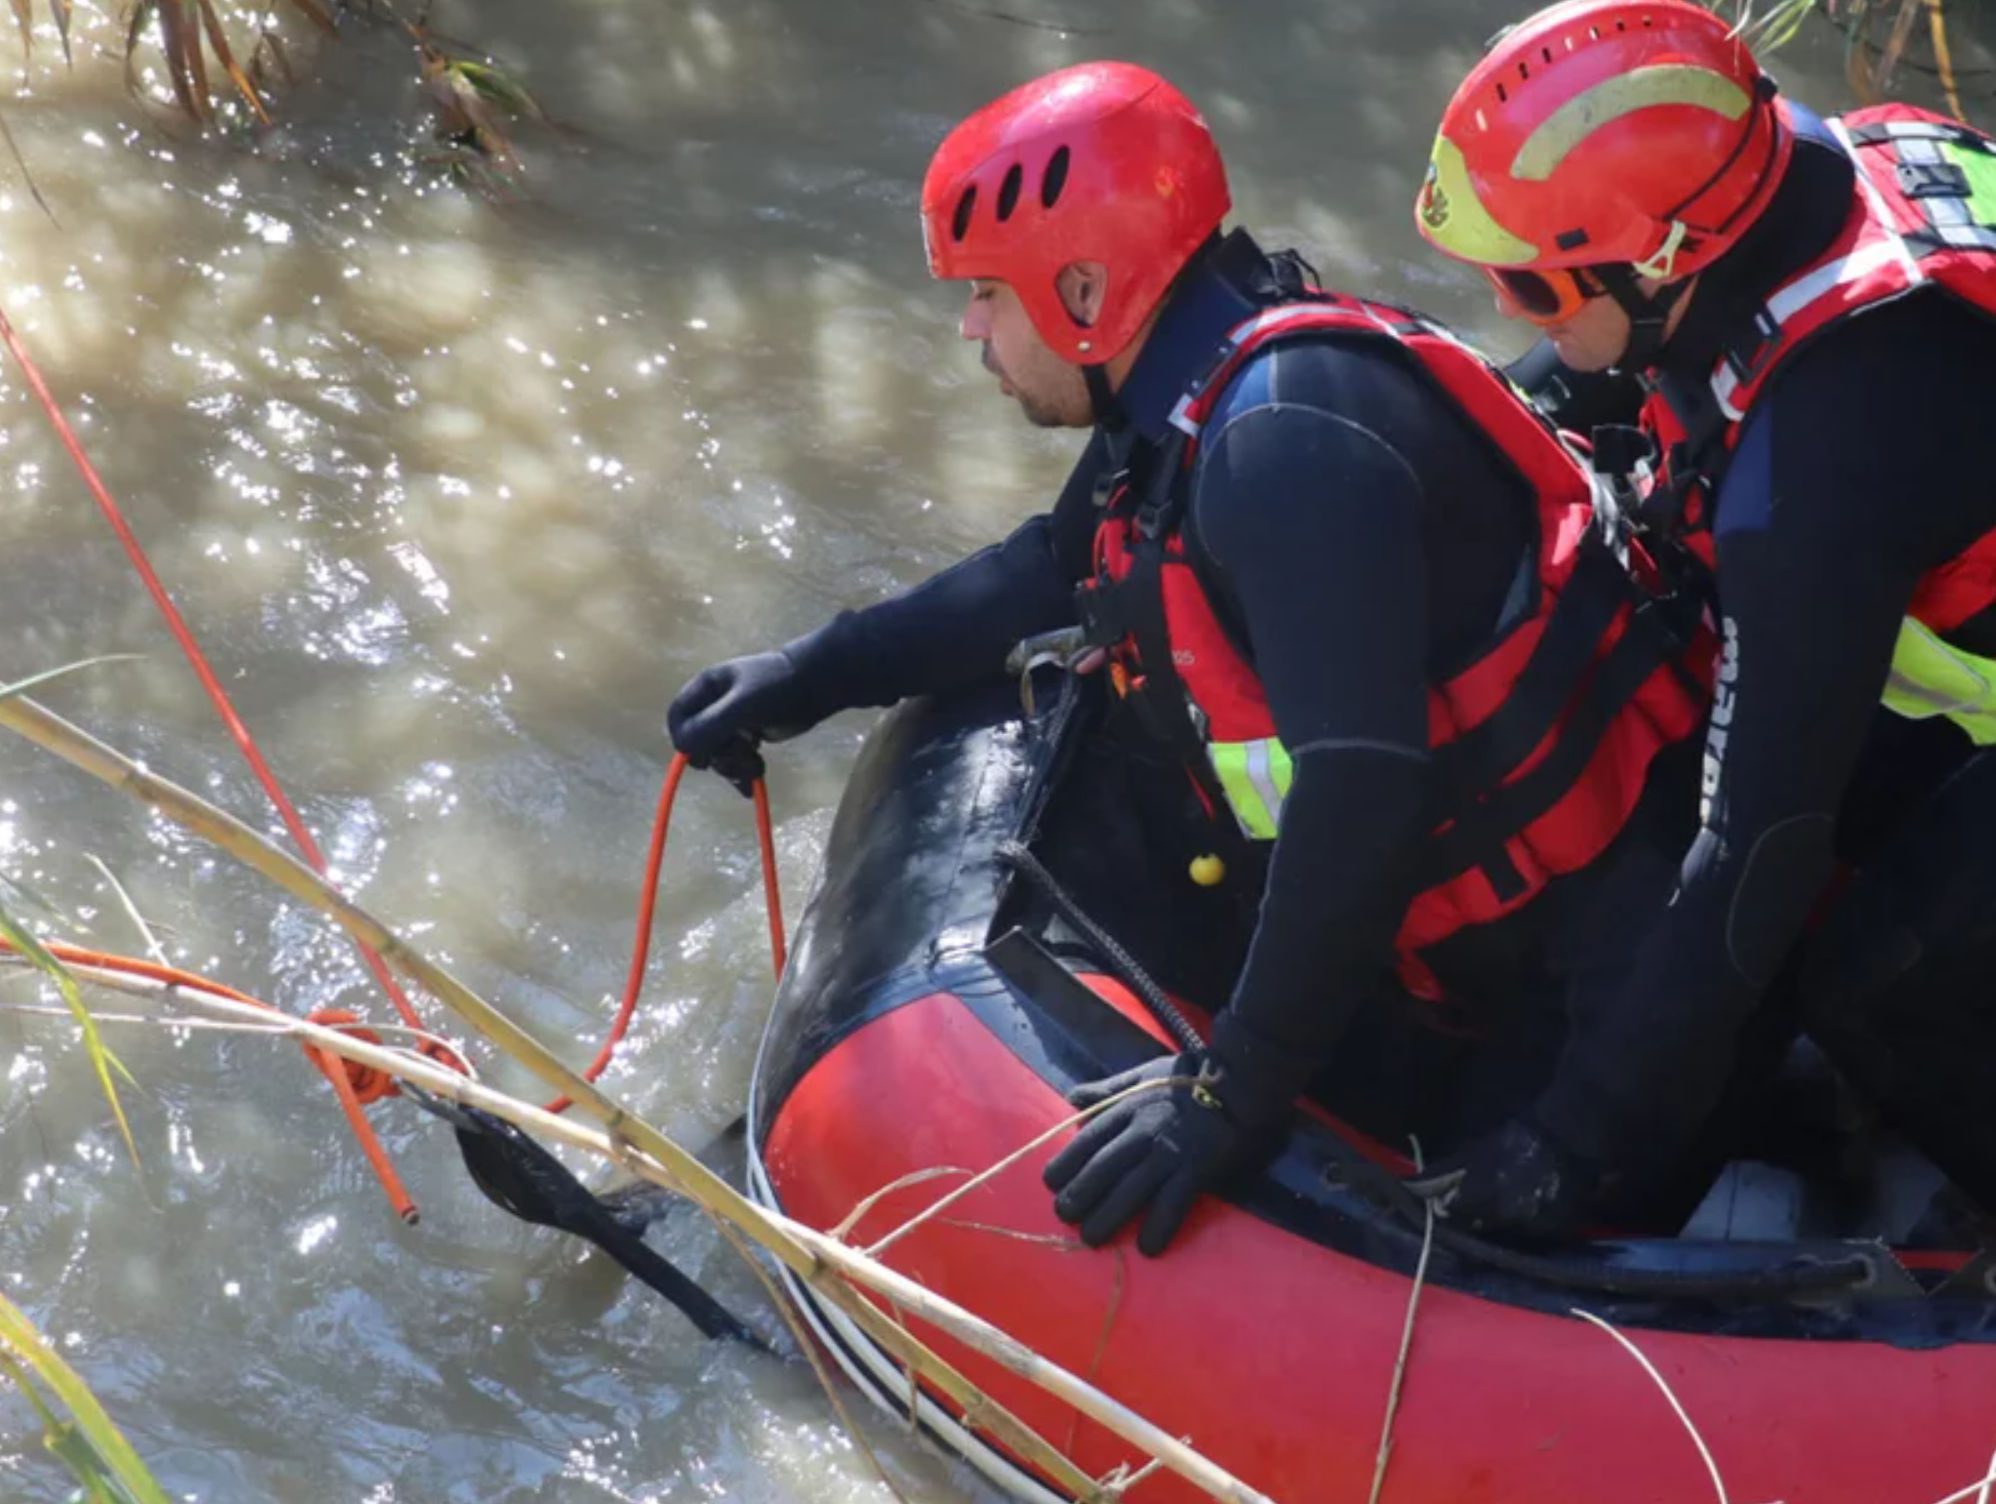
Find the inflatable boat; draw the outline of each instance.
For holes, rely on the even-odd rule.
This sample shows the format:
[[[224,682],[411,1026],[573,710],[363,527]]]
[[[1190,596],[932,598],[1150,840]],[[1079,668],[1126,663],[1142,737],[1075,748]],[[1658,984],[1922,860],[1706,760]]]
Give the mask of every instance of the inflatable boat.
[[[1390,1504],[1675,1504],[1718,1497],[1754,1504],[1923,1504],[1973,1498],[1996,1453],[1996,1272],[1986,1251],[1894,1252],[1890,1183],[1874,1205],[1823,1212],[1805,1180],[1772,1164],[1734,1164],[1682,1230],[1530,1255],[1443,1230],[1426,1267],[1383,1497]],[[1176,1047],[1131,980],[1032,880],[1039,859],[1058,867],[1059,804],[1077,699],[1029,715],[1003,686],[893,711],[874,731],[853,773],[759,1053],[750,1106],[749,1180],[759,1200],[804,1221],[866,1246],[1071,1114],[1065,1091]],[[1321,1114],[1304,1113],[1284,1154],[1225,1198],[1205,1197],[1164,1258],[1139,1257],[1129,1235],[1089,1251],[1054,1216],[1039,1171],[1063,1137],[981,1185],[887,1249],[885,1260],[1095,1384],[1282,1504],[1367,1498],[1425,1229],[1419,1203]],[[1016,1498],[1067,1498],[933,1395],[911,1396],[907,1376],[839,1314],[793,1287],[818,1338],[869,1397],[961,1455]],[[1144,1458],[1064,1405],[926,1328],[921,1334],[1094,1477]],[[1129,1496],[1155,1504],[1200,1497],[1171,1474],[1152,1473]]]

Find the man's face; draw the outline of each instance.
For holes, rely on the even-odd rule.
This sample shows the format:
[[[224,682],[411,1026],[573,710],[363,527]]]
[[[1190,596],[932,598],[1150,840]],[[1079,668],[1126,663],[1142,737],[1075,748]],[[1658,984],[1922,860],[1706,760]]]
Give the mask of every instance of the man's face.
[[[1062,359],[1043,342],[1010,286],[994,280],[974,280],[959,329],[964,339],[981,342],[983,366],[999,378],[1002,394],[1015,398],[1029,421],[1040,427],[1085,427],[1093,423],[1093,409],[1080,368]]]
[[[1627,350],[1632,330],[1629,317],[1612,296],[1597,296],[1586,300],[1568,320],[1538,326],[1554,346],[1560,361],[1576,372],[1597,372],[1614,366]],[[1500,286],[1496,295],[1498,312],[1507,319],[1526,319],[1525,310]]]

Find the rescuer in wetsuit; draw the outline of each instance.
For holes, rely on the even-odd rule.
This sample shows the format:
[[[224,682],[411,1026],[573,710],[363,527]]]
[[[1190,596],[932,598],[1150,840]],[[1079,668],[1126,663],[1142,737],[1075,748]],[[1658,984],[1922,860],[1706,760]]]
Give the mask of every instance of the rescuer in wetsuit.
[[[1703,778],[1703,822],[1672,904],[1648,933],[1622,993],[1529,1113],[1458,1160],[1453,1214],[1481,1227],[1533,1233],[1569,1226],[1604,1178],[1679,1153],[1720,1097],[1739,1034],[1825,893],[1839,858],[1859,870],[1806,943],[1798,969],[1803,1019],[1835,1064],[1974,1198],[1996,1210],[1996,1017],[1987,982],[1996,959],[1996,768],[1979,748],[1996,740],[1996,502],[1985,455],[1996,392],[1996,159],[1986,138],[1937,116],[1893,106],[1826,121],[1781,98],[1727,23],[1682,0],[1586,0],[1545,10],[1506,34],[1454,95],[1416,215],[1428,240],[1490,272],[1503,313],[1539,324],[1568,366],[1648,374],[1637,529],[1676,535],[1715,568],[1723,650]]]
[[[669,714],[673,743],[697,763],[727,765],[756,739],[794,734],[833,713],[992,679],[1019,640],[1076,623],[1103,574],[1113,518],[1141,545],[1135,494],[1173,497],[1168,536],[1215,621],[1209,643],[1239,648],[1241,688],[1263,696],[1275,729],[1245,753],[1206,724],[1201,791],[1173,764],[1168,779],[1145,779],[1181,843],[1174,880],[1220,827],[1266,825],[1227,880],[1257,901],[1244,961],[1206,1048],[1143,1072],[1200,1076],[1201,1090],[1146,1094],[1096,1119],[1047,1169],[1058,1213],[1098,1244],[1149,1205],[1139,1248],[1161,1252],[1199,1194],[1278,1145],[1296,1091],[1326,1064],[1383,1113],[1420,1088],[1421,1039],[1378,1012],[1411,1007],[1394,983],[1397,933],[1423,884],[1423,841],[1435,824],[1434,692],[1551,596],[1540,579],[1541,501],[1496,436],[1441,390],[1423,360],[1455,361],[1481,400],[1498,407],[1509,442],[1569,465],[1538,419],[1468,352],[1415,320],[1332,299],[1343,322],[1258,344],[1204,402],[1195,464],[1173,483],[1190,384],[1258,312],[1312,302],[1295,265],[1218,226],[1228,206],[1224,175],[1205,124],[1168,83],[1128,64],[1069,68],[998,100],[950,135],[931,166],[922,201],[932,270],[973,281],[961,332],[1032,423],[1094,430],[1058,500],[1003,541],[890,600],[847,613],[791,644],[705,669],[681,691]],[[1471,926],[1423,952],[1422,968],[1449,992],[1498,954],[1529,952],[1558,1012],[1604,994],[1622,958],[1608,915],[1661,902],[1690,825],[1658,835],[1653,810],[1689,808],[1688,775],[1662,799],[1638,802],[1651,759],[1689,748],[1703,701],[1658,657],[1636,676],[1656,715],[1608,707],[1601,743],[1624,751],[1571,774],[1605,785],[1588,809],[1586,881],[1534,871],[1531,903],[1465,876],[1499,921]],[[1234,755],[1260,757],[1258,793],[1223,773]],[[1523,1080],[1549,1063],[1545,1048],[1518,1050],[1506,1067]],[[1459,1119],[1479,1092],[1445,1104]],[[1650,723],[1673,721],[1677,747]],[[1404,1054],[1397,1075],[1378,1050]]]

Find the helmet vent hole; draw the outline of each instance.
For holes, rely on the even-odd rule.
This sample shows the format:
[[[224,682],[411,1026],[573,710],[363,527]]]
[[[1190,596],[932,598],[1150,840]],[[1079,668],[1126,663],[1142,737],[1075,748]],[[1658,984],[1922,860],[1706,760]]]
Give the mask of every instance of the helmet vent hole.
[[[1007,222],[1016,208],[1022,184],[1023,174],[1021,165],[1015,162],[1008,170],[1002,181],[996,206],[996,218],[1001,223]]]
[[[1056,150],[1049,161],[1042,179],[1040,196],[1043,208],[1051,209],[1059,199],[1066,183],[1070,164],[1070,150],[1064,145]]]
[[[1590,25],[1589,30],[1589,36],[1591,40],[1598,41],[1601,35],[1599,27]]]
[[[960,242],[964,239],[970,224],[975,204],[977,190],[974,184],[964,190],[955,209],[952,222],[952,237],[954,241]]]
[[[1528,80],[1530,78],[1528,65],[1524,60],[1520,60],[1518,67],[1519,78]]]
[[[1543,62],[1549,65],[1553,60],[1552,52],[1549,47],[1541,49]]]
[[[1504,85],[1500,82],[1495,85],[1495,91],[1500,104],[1508,101],[1508,95]]]

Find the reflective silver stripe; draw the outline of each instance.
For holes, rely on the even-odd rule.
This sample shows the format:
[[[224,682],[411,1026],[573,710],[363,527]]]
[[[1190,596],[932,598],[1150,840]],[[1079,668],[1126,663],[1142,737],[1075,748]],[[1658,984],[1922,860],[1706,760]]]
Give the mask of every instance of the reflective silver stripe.
[[[1876,226],[1883,230],[1900,253],[1910,286],[1916,286],[1927,280],[1917,259],[1896,230],[1889,208],[1850,138],[1848,130],[1841,121],[1833,119],[1828,122],[1831,130],[1854,164],[1859,187],[1865,196]]]
[[[1868,140],[1882,134],[1896,143],[1917,142],[1965,142],[1972,139],[1958,128],[1931,122],[1900,121],[1870,124],[1862,128]]]
[[[1270,749],[1273,744],[1269,739],[1258,739],[1244,744],[1246,774],[1274,825],[1279,826],[1284,797],[1276,785],[1271,769]]]
[[[1948,246],[1965,249],[1996,251],[1996,231],[1990,227],[1971,223],[1964,225],[1935,226],[1931,232],[1934,236]]]
[[[1779,329],[1809,305],[1835,291],[1840,286],[1866,277],[1907,252],[1896,233],[1861,246],[1844,257],[1824,265],[1785,286],[1770,298],[1765,306]],[[1741,383],[1731,363],[1722,360],[1715,368],[1710,385],[1726,417],[1738,421],[1744,414],[1730,401]]]
[[[1922,707],[1923,715],[1916,715],[1903,704],[1892,706],[1895,712],[1909,719],[1916,719],[1948,716],[1977,709],[1981,699],[1980,695],[1965,699],[1952,698],[1933,686],[1926,685],[1895,667],[1888,672],[1887,700],[1896,695],[1903,701],[1911,701]]]
[[[1767,307],[1777,323],[1784,325],[1805,308],[1840,285],[1869,276],[1883,265],[1908,253],[1895,234],[1856,248],[1847,255],[1785,286],[1768,300]]]

